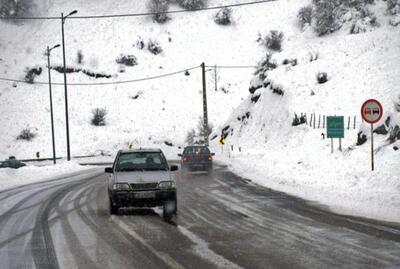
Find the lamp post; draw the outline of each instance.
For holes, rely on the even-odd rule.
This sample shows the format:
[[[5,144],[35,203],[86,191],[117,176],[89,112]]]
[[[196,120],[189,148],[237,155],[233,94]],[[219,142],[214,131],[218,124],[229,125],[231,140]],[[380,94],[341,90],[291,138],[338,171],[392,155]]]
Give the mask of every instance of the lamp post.
[[[66,130],[67,150],[67,160],[70,161],[71,159],[70,148],[69,127],[68,105],[68,95],[67,88],[66,69],[65,50],[64,29],[64,24],[66,19],[70,16],[77,13],[77,10],[75,10],[71,12],[66,16],[64,16],[62,12],[61,14],[61,18],[62,36],[62,40],[63,58],[63,62],[64,80],[65,100],[65,106],[66,126]]]
[[[54,126],[53,113],[52,94],[51,81],[50,62],[50,52],[55,48],[60,47],[59,43],[51,48],[50,49],[48,45],[47,47],[47,51],[48,69],[49,87],[50,108],[51,116],[51,125],[52,139],[53,157],[53,163],[56,164],[56,156],[55,145]]]

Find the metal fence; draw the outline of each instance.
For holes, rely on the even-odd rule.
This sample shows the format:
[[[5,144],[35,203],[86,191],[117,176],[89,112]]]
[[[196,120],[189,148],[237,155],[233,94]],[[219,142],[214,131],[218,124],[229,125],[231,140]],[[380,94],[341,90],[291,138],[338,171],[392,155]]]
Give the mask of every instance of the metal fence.
[[[304,121],[300,124],[305,124],[315,129],[325,129],[326,127],[326,115],[325,115],[313,113],[306,114],[308,113],[301,113],[299,114],[295,113],[295,117],[297,117],[301,122],[301,118]],[[345,122],[345,128],[348,130],[352,129],[356,129],[360,124],[359,120],[361,119],[356,116],[344,116]]]

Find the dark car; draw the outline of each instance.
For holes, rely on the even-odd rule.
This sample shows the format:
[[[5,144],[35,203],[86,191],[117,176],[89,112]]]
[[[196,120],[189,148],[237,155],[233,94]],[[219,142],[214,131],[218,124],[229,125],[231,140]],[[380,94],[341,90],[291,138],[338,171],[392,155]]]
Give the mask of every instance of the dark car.
[[[197,170],[210,172],[212,170],[213,162],[213,157],[215,154],[210,152],[207,146],[188,146],[184,148],[184,149],[182,154],[178,154],[181,158],[181,167],[186,170],[193,171]]]
[[[111,174],[108,180],[108,187],[110,214],[117,214],[120,207],[152,207],[163,206],[163,215],[164,219],[169,220],[173,214],[177,214],[177,196],[175,179],[171,171],[175,171],[179,168],[175,165],[169,166],[167,161],[163,153],[160,149],[139,149],[135,150],[120,150],[117,155],[114,162],[113,167],[107,168],[104,171]]]
[[[0,163],[0,168],[9,168],[18,169],[18,168],[26,166],[26,164],[18,160],[13,156],[10,156],[9,158],[4,161]]]

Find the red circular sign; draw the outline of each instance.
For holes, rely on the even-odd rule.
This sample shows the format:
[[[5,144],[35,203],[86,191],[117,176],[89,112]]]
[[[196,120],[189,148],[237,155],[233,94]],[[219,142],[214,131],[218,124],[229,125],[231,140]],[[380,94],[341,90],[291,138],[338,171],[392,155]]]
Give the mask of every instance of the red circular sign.
[[[382,118],[383,114],[383,108],[380,102],[374,99],[370,99],[366,101],[362,104],[361,110],[361,114],[363,119],[367,122],[372,124],[377,122]]]

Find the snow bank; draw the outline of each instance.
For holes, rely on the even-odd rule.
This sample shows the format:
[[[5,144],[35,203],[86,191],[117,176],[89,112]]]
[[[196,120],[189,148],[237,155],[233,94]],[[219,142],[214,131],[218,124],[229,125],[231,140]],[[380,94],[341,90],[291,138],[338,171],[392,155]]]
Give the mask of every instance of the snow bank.
[[[55,165],[38,166],[32,165],[28,165],[24,167],[18,169],[4,168],[0,169],[0,190],[2,190],[27,184],[42,181],[51,179],[62,175],[69,174],[80,171],[91,170],[93,169],[93,167],[89,168],[81,165],[74,161],[66,162],[68,161],[60,161]]]

